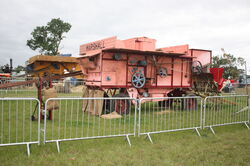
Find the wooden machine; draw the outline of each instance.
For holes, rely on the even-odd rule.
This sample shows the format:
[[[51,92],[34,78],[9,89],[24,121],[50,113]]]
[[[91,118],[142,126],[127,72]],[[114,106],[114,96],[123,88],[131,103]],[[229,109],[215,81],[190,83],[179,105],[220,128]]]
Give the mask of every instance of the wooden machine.
[[[58,75],[62,75],[67,71],[68,73],[81,70],[80,69],[80,66],[79,66],[75,57],[61,56],[50,56],[42,55],[38,55],[30,58],[27,62],[27,73],[31,75],[33,77],[40,77]],[[77,76],[78,79],[82,79],[84,77],[80,76]]]
[[[80,53],[81,57],[78,58],[82,72],[86,75],[85,80],[89,89],[97,89],[105,92],[106,96],[121,97],[131,97],[135,98],[150,97],[184,96],[193,95],[200,91],[218,91],[213,80],[213,76],[209,71],[209,67],[211,63],[212,53],[210,50],[194,49],[190,49],[188,45],[184,45],[161,48],[155,48],[156,40],[145,37],[134,38],[125,40],[119,40],[115,37],[109,38],[81,45],[80,48]],[[197,104],[193,101],[189,101],[192,103]],[[107,92],[115,92],[110,94]],[[117,95],[117,90],[119,91]]]
[[[202,73],[208,73],[209,64],[211,64],[211,51],[207,50],[193,49],[189,49],[188,45],[175,46],[156,49],[155,46],[156,40],[144,37],[128,39],[129,40],[119,40],[115,37],[110,38],[89,43],[80,46],[80,53],[81,57],[78,59],[83,73],[86,74],[86,84],[89,88],[102,90],[115,89],[119,89],[120,93],[130,95],[128,96],[136,98],[147,97],[162,97],[169,96],[170,93],[175,96],[179,96],[190,91],[193,85],[192,78],[193,80],[193,73],[199,74]]]

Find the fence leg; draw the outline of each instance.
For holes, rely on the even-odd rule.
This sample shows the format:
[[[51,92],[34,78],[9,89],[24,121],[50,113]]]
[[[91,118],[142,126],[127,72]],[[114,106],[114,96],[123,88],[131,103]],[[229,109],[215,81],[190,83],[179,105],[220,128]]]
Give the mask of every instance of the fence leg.
[[[41,131],[41,136],[43,133],[43,138],[44,136],[45,131],[44,133],[45,130],[44,129],[40,129]],[[44,146],[46,142],[45,138],[43,141],[40,142],[43,142]],[[42,136],[41,137],[42,139]]]
[[[58,153],[60,153],[60,142],[58,141],[56,141],[57,149]]]
[[[199,130],[198,132],[198,128],[195,128],[196,133],[197,131],[198,136],[201,136]]]
[[[153,142],[149,133],[147,133],[147,136],[150,142],[153,144]]]
[[[126,135],[126,139],[130,147],[131,147],[131,143],[128,135]]]
[[[244,122],[245,126],[249,129],[247,130],[250,130],[250,128],[247,124],[247,122]]]
[[[213,126],[209,126],[209,128],[214,135],[215,135],[215,133],[212,127]]]
[[[30,156],[30,144],[28,143],[26,144],[27,150],[27,155]]]

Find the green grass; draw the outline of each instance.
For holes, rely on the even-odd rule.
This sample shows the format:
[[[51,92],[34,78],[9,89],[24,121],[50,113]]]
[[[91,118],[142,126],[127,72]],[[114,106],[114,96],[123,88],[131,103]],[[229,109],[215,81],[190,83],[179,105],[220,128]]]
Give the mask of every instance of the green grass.
[[[131,137],[132,147],[129,147],[123,138],[111,138],[92,140],[87,140],[63,142],[61,144],[61,153],[57,154],[55,143],[49,143],[40,146],[34,145],[31,146],[31,156],[27,158],[25,146],[1,147],[0,156],[1,165],[54,165],[115,165],[134,165],[138,166],[151,165],[168,165],[181,166],[185,165],[190,166],[198,165],[211,166],[226,166],[230,165],[237,166],[245,166],[250,165],[249,151],[250,145],[249,136],[250,138],[250,131],[241,125],[234,125],[230,126],[220,127],[215,128],[217,135],[215,136],[205,129],[202,133],[203,137],[198,137],[195,133],[188,131],[157,134],[151,136],[155,144],[151,144],[145,137],[135,138]]]
[[[28,89],[22,89],[24,90],[0,90],[0,98],[8,97],[21,98],[27,97],[28,98],[37,98],[37,90],[35,89],[26,90]],[[80,90],[79,92],[63,93],[57,93],[58,97],[82,97],[82,93]]]
[[[0,157],[1,165],[174,165],[178,166],[187,165],[213,165],[224,166],[231,165],[235,166],[240,165],[244,166],[249,165],[250,161],[249,155],[250,143],[249,139],[250,131],[241,125],[229,125],[231,126],[215,127],[216,137],[209,130],[200,130],[203,137],[198,137],[196,133],[191,130],[151,135],[154,142],[152,145],[144,136],[136,137],[130,136],[132,145],[131,149],[123,137],[73,141],[61,142],[61,153],[58,155],[55,143],[48,143],[45,145],[31,145],[31,156],[27,158],[25,145],[4,147],[0,147]],[[53,121],[47,121],[47,129],[46,136],[47,140],[81,137],[92,137],[100,135],[107,135],[124,134],[133,132],[134,118],[134,106],[132,106],[129,115],[125,115],[121,118],[112,120],[104,119],[82,112],[82,100],[62,100],[59,104],[59,110],[53,111]],[[0,101],[0,143],[5,143],[19,141],[29,141],[36,140],[37,136],[37,121],[31,121],[30,116],[35,107],[35,102]],[[182,107],[181,102],[175,102],[172,107],[159,107],[157,103],[148,102],[142,105],[141,124],[141,131],[146,132],[190,127],[194,127],[200,124],[200,110],[189,110]],[[207,115],[208,123],[221,122],[227,118],[234,117],[234,113],[245,107],[248,101],[244,98],[231,98],[227,101],[240,103],[233,106],[228,103],[221,104],[219,101],[208,102],[207,109]],[[247,114],[243,112],[236,117],[246,118]],[[169,112],[162,114],[156,114],[166,110]],[[216,119],[210,118],[216,114]],[[42,128],[44,123],[40,123]],[[93,104],[95,107],[98,103]],[[199,104],[196,108],[200,108]],[[90,110],[94,108],[88,107]],[[236,118],[234,120],[241,120]]]

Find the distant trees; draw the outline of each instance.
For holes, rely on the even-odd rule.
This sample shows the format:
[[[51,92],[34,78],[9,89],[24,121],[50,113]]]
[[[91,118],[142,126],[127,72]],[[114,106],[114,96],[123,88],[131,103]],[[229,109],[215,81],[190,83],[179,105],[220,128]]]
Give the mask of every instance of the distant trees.
[[[244,73],[244,69],[240,69],[239,67],[242,67],[246,63],[244,59],[245,58],[239,57],[238,58],[231,54],[228,54],[224,53],[223,56],[213,56],[212,61],[212,67],[215,68],[224,68],[224,73],[223,77],[227,79],[229,76],[233,79],[238,79],[240,74]]]
[[[63,38],[65,38],[64,33],[68,32],[71,28],[71,26],[69,23],[65,22],[64,22],[59,18],[55,19],[53,19],[49,22],[48,22],[46,26],[38,26],[34,29],[32,33],[31,32],[32,38],[28,40],[27,41],[27,46],[31,48],[33,50],[37,50],[41,53],[39,54],[44,54],[53,56],[58,55],[59,50],[59,46]]]
[[[19,73],[21,71],[26,71],[26,68],[24,66],[18,65],[15,69],[14,67],[14,71],[17,73]]]

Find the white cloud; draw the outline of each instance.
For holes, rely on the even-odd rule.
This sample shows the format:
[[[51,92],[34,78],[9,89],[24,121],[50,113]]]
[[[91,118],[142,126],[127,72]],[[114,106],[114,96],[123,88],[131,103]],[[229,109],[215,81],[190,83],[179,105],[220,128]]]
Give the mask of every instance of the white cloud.
[[[1,0],[0,3],[0,65],[7,63],[9,58],[13,58],[15,65],[24,63],[30,57],[38,53],[30,50],[26,45],[26,40],[30,38],[31,31],[37,26],[44,25],[53,18],[60,18],[72,24],[72,29],[66,34],[67,38],[63,40],[61,47],[61,52],[67,53],[71,53],[76,56],[78,53],[80,44],[111,36],[117,35],[119,39],[125,39],[140,36],[145,36],[157,39],[157,46],[162,47],[181,44],[189,44],[194,48],[209,49],[213,50],[214,54],[220,54],[220,48],[224,48],[228,52],[246,58],[250,65],[249,47],[250,39],[250,0],[212,0],[208,1],[202,0],[179,0],[175,1],[169,0],[130,0],[107,0],[103,1],[99,0],[73,0],[69,1],[63,0],[59,1],[55,0],[24,0],[20,1],[16,0]]]

